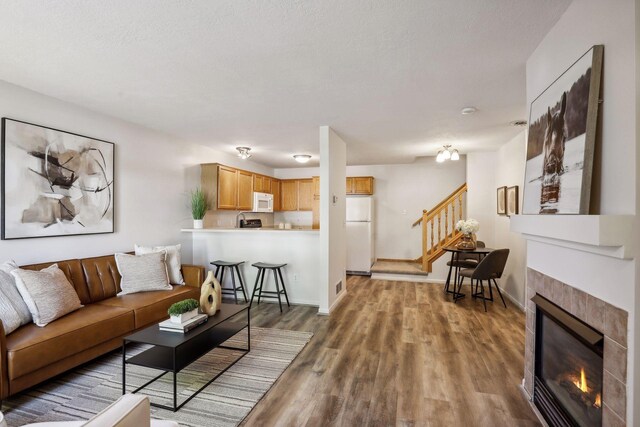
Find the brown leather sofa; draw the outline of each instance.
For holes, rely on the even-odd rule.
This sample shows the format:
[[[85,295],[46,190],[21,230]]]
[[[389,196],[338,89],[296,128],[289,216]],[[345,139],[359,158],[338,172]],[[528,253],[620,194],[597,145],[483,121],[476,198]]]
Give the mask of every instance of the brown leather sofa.
[[[186,286],[174,286],[171,291],[158,291],[116,296],[120,289],[120,279],[114,255],[99,257],[58,261],[58,265],[73,285],[84,307],[57,320],[44,327],[39,327],[34,324],[24,325],[6,337],[0,321],[0,400],[5,398],[117,348],[122,345],[122,338],[134,331],[160,321],[168,317],[167,310],[172,303],[188,298],[199,298],[200,286],[204,279],[204,268],[195,266],[183,265],[182,270]],[[55,262],[24,266],[22,268],[34,270],[44,269]]]

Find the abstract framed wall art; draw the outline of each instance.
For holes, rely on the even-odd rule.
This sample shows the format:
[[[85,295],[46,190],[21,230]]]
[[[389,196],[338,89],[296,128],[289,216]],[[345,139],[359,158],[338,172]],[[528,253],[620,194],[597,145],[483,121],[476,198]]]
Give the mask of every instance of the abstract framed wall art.
[[[589,209],[601,82],[604,46],[597,45],[592,47],[535,99],[531,104],[528,136],[523,207],[523,214],[589,214]]]
[[[507,187],[506,194],[506,215],[510,217],[519,213],[519,187],[517,186]]]
[[[1,195],[2,200],[1,217],[1,236],[3,240],[105,233],[114,233],[114,163],[115,147],[113,143],[85,136],[7,118],[2,118],[2,132],[1,151],[2,172]]]
[[[507,186],[497,187],[497,193],[496,191],[497,199],[497,214],[500,215],[506,215],[506,192]]]

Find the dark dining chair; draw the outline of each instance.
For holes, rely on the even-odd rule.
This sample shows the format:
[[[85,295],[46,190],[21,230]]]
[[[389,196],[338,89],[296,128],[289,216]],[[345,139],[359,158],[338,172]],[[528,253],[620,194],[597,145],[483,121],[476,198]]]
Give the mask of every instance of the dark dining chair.
[[[509,249],[500,249],[492,251],[488,254],[479,262],[475,268],[462,269],[459,274],[461,278],[460,287],[464,277],[471,278],[472,296],[475,298],[481,298],[483,301],[485,312],[487,311],[486,300],[493,301],[493,293],[492,288],[494,284],[505,308],[507,307],[504,299],[496,281],[502,277],[510,251]],[[489,298],[485,297],[484,281],[487,281],[489,286]],[[475,292],[473,292],[474,280],[475,282]],[[478,293],[478,286],[481,288]]]
[[[482,256],[481,254],[468,254],[460,253],[453,259],[447,262],[447,266],[455,269],[454,277],[458,278],[459,269],[471,269],[475,268],[478,264]],[[485,248],[486,246],[483,241],[476,241],[476,248]],[[445,292],[449,292],[449,283],[448,280],[445,284]],[[454,292],[456,288],[456,284],[454,282]]]

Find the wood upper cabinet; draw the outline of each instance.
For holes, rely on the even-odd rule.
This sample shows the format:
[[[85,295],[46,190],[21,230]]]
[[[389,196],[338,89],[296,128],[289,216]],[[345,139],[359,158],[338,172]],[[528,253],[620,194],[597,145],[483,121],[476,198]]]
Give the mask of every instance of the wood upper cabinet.
[[[280,182],[281,200],[281,211],[298,211],[298,180],[283,180]]]
[[[249,172],[238,170],[238,195],[237,210],[251,210],[253,206],[253,175]]]
[[[346,194],[353,194],[353,178],[351,177],[347,177],[346,180]]]
[[[224,166],[217,166],[217,209],[236,209],[238,201],[238,177],[237,170],[235,169]],[[210,184],[203,181],[203,188]]]
[[[302,179],[298,181],[298,211],[312,211],[313,207],[314,183],[312,179]]]
[[[268,193],[272,193],[272,178],[267,176],[259,175],[253,175],[253,191],[257,192]]]
[[[353,194],[373,195],[373,189],[374,177],[353,177],[352,190]]]
[[[316,176],[312,178],[313,180],[314,195],[313,196],[313,206],[312,210],[313,214],[312,219],[312,229],[320,229],[320,178]]]
[[[273,196],[274,211],[280,211],[282,210],[281,205],[281,184],[279,180],[275,179],[271,179],[271,189]]]

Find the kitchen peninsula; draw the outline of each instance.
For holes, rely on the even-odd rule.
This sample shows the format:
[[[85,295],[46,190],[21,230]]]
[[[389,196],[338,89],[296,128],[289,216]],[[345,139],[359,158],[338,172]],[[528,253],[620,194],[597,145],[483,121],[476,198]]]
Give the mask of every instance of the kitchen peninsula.
[[[182,229],[183,232],[192,234],[193,264],[209,266],[210,262],[215,260],[238,261],[246,261],[240,268],[242,272],[249,298],[255,284],[257,269],[250,265],[257,262],[286,263],[283,273],[288,295],[291,303],[300,304],[319,305],[320,256],[319,237],[319,230],[304,228],[281,229],[272,227],[254,229],[248,228],[224,228]],[[265,278],[265,289],[275,290],[273,279],[269,272]],[[231,284],[224,284],[231,288]]]

